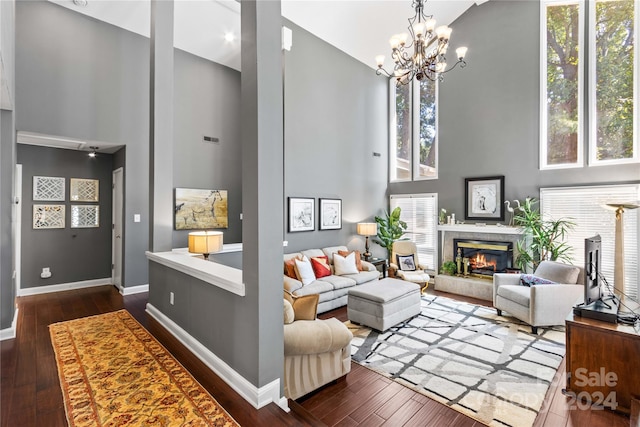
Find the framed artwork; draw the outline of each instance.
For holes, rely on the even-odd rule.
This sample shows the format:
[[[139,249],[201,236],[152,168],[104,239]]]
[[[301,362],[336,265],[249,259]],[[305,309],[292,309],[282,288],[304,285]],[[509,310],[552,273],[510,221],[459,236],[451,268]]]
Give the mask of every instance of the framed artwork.
[[[99,205],[71,205],[71,228],[95,228],[99,227]]]
[[[65,205],[56,205],[34,204],[33,207],[33,229],[50,229],[65,228]]]
[[[65,177],[56,177],[34,176],[33,179],[33,201],[65,201]]]
[[[504,176],[493,176],[495,177],[469,178],[465,178],[465,219],[474,220],[493,220],[500,221],[504,220]]]
[[[99,202],[99,180],[91,179],[70,178],[70,200],[80,202]]]
[[[314,231],[315,229],[315,198],[300,198],[288,197],[289,219],[289,232]]]
[[[341,199],[329,199],[319,198],[320,210],[320,223],[319,230],[342,229],[341,220],[342,213],[341,208],[342,203]]]
[[[175,188],[175,203],[174,210],[176,230],[213,229],[228,228],[228,205],[227,190],[190,189],[182,188]]]

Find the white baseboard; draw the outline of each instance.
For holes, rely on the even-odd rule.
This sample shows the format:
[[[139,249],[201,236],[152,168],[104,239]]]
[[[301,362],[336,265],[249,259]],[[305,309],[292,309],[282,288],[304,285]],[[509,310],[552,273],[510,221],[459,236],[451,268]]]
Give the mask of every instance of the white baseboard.
[[[144,285],[132,286],[128,287],[124,287],[120,288],[120,293],[124,296],[140,293],[148,292],[149,290],[149,286],[150,285],[146,284]]]
[[[79,289],[107,285],[111,284],[111,278],[103,278],[101,279],[96,279],[67,283],[59,284],[18,289],[17,294],[18,297],[25,296],[56,292]]]
[[[277,379],[262,387],[258,388],[235,371],[225,362],[208,349],[178,325],[152,305],[148,303],[146,307],[146,312],[156,320],[215,373],[245,399],[257,409],[259,409],[268,404],[274,402],[284,410],[289,411],[287,399],[280,396],[280,379]]]
[[[14,315],[11,326],[12,327],[0,330],[0,341],[6,340],[9,339],[14,339],[16,336],[17,325],[18,313],[18,309],[16,306],[15,310]]]

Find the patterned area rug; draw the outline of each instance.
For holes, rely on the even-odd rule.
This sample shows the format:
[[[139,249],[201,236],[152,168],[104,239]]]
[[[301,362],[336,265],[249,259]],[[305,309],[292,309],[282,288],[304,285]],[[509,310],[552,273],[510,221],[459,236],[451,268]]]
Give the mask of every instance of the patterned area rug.
[[[49,325],[50,333],[55,353],[69,426],[121,426],[125,425],[146,426],[239,426],[234,420],[160,343],[125,310]]]
[[[381,333],[346,321],[354,336],[352,343],[352,360],[393,379],[487,425],[496,426],[532,426],[548,389],[565,353],[564,327],[540,328],[538,336],[532,335],[530,327],[510,317],[499,317],[494,309],[429,295],[423,295],[421,315]]]

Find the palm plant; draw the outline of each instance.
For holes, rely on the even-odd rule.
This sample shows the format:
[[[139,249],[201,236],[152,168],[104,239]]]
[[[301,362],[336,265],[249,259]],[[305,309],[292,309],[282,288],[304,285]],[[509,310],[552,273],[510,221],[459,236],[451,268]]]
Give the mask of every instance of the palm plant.
[[[407,238],[403,239],[401,238],[407,228],[406,222],[400,220],[401,208],[397,206],[390,214],[385,211],[385,217],[376,216],[374,219],[378,225],[377,239],[373,239],[374,242],[387,249],[390,255],[392,251],[393,242],[400,240],[408,240]]]
[[[571,247],[564,241],[567,234],[575,227],[575,223],[569,218],[563,218],[556,220],[544,220],[538,208],[534,206],[539,201],[528,197],[515,212],[514,219],[515,225],[524,228],[524,237],[516,244],[519,254],[516,259],[516,264],[521,270],[535,269],[542,260],[556,260],[571,261]]]

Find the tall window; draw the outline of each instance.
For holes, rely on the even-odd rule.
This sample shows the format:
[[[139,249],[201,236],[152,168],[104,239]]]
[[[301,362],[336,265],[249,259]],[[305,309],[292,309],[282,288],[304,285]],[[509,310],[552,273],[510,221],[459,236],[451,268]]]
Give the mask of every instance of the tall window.
[[[602,240],[602,273],[613,288],[614,284],[615,248],[615,212],[605,206],[610,203],[639,200],[640,196],[640,184],[622,185],[541,189],[540,193],[541,205],[541,213],[545,219],[571,218],[576,224],[575,229],[567,235],[566,241],[573,250],[572,255],[574,265],[584,265],[584,239],[600,233]],[[640,270],[638,266],[638,255],[640,251],[640,216],[637,210],[626,210],[624,214],[624,232],[625,276],[624,293],[636,300],[640,294]]]
[[[541,144],[541,168],[583,167],[583,153],[588,145],[590,165],[632,162],[638,160],[637,102],[638,98],[638,47],[636,42],[638,23],[638,3],[631,0],[592,0],[587,8],[584,1],[548,0],[542,3],[542,92],[541,113],[542,121]],[[589,65],[587,78],[582,78],[587,60]],[[588,116],[589,127],[585,134],[584,123]],[[588,106],[583,99],[589,99]],[[589,24],[585,32],[585,22]]]
[[[409,194],[405,195],[390,195],[390,205],[392,210],[399,206],[401,209],[401,219],[407,223],[407,230],[404,236],[415,243],[417,247],[419,262],[424,265],[430,270],[436,270],[437,256],[437,194]]]
[[[392,113],[390,131],[390,181],[406,181],[437,178],[437,83],[429,80],[417,81],[398,87],[394,84],[394,80],[390,78],[390,99],[392,104],[390,109]]]

